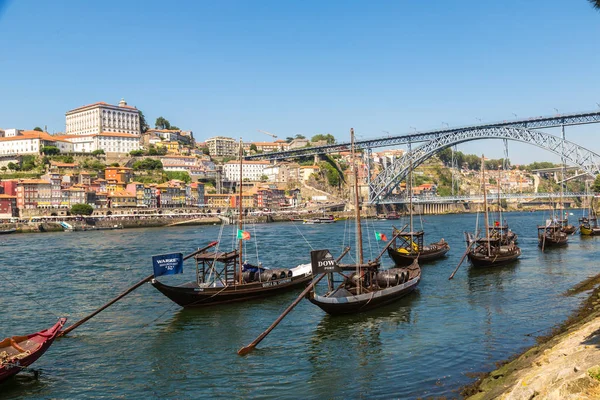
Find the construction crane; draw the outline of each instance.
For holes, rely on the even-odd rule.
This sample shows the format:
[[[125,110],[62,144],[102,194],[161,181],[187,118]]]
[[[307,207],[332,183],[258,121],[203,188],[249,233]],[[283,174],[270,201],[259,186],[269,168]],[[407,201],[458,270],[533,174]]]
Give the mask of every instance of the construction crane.
[[[277,138],[277,135],[275,135],[269,132],[261,130],[258,130],[258,132],[260,132],[270,136],[274,138]]]

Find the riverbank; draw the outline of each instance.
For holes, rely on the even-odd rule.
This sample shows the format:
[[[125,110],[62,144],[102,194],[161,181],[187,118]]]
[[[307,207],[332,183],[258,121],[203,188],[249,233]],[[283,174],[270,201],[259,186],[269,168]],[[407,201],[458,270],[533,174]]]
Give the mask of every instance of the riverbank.
[[[474,384],[463,388],[461,394],[471,400],[502,399],[506,400],[527,399],[600,399],[600,274],[583,281],[565,295],[571,296],[591,290],[588,297],[567,321],[555,328],[549,335],[537,338],[539,345],[532,347],[513,360],[491,372]]]

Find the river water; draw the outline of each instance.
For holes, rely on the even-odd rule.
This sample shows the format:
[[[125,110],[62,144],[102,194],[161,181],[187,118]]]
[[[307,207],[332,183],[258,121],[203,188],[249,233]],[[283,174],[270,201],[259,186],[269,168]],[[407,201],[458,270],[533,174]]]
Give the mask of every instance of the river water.
[[[476,215],[425,216],[426,243],[443,237],[452,245],[448,258],[422,266],[422,281],[417,291],[396,303],[365,314],[331,318],[305,299],[248,357],[237,356],[236,351],[253,340],[293,301],[299,291],[260,301],[196,310],[183,310],[147,284],[57,342],[33,365],[43,373],[37,382],[24,373],[0,387],[0,398],[14,399],[65,398],[297,398],[334,399],[357,398],[412,398],[440,396],[459,398],[458,388],[473,381],[469,373],[494,369],[496,363],[534,344],[534,337],[567,318],[585,295],[566,297],[561,294],[587,277],[597,273],[598,239],[571,236],[568,248],[540,250],[537,246],[536,227],[548,217],[540,212],[505,214],[512,229],[518,233],[523,256],[516,264],[491,270],[475,270],[465,262],[452,281],[447,280],[464,251],[463,231],[474,229]],[[186,254],[217,238],[221,231],[220,225],[109,231],[7,235],[0,238],[0,337],[33,332],[52,325],[58,316],[69,316],[68,326],[151,273],[151,255],[177,251]],[[336,255],[353,235],[352,221],[334,224],[308,225],[288,223],[247,226],[253,238],[247,242],[247,259],[252,262],[258,257],[265,266],[287,267],[309,262],[309,249],[330,248]],[[403,226],[404,221],[364,221],[366,257],[374,258],[383,242],[375,242],[373,229],[391,235],[392,225]],[[193,264],[187,262],[182,275],[160,278],[169,284],[193,279]],[[222,248],[231,246],[234,228],[228,225],[222,229]],[[386,254],[383,264],[392,265]]]

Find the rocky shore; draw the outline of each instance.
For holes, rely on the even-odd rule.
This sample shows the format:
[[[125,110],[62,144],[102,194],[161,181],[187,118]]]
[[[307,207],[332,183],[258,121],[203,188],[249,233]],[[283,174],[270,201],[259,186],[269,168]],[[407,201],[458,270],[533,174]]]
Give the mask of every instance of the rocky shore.
[[[586,291],[591,291],[589,296],[571,317],[547,336],[538,338],[539,345],[532,347],[517,358],[492,372],[475,384],[464,388],[461,394],[471,400],[501,399],[505,400],[538,399],[553,399],[560,400],[579,399],[600,399],[600,274],[585,280],[565,295],[572,295]]]

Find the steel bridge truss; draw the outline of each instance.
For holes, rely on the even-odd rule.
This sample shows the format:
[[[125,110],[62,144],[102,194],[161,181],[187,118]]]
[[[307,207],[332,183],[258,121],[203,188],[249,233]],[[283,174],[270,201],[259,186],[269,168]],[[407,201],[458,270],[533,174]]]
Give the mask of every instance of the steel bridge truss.
[[[402,157],[395,160],[369,183],[369,203],[379,203],[393,191],[407,175],[410,168],[415,168],[439,151],[454,145],[474,140],[489,139],[506,139],[531,144],[552,152],[564,158],[565,161],[577,166],[591,176],[596,176],[600,171],[600,155],[590,151],[572,142],[567,141],[557,136],[534,130],[516,127],[504,126],[482,126],[455,131],[445,134],[437,134],[428,142],[407,153]]]
[[[384,137],[355,141],[356,149],[367,149],[392,146],[405,145],[409,143],[416,143],[425,142],[436,139],[437,137],[461,131],[491,128],[496,127],[510,127],[530,129],[536,129],[595,123],[600,123],[600,111],[587,112],[538,117],[516,120],[510,120],[460,127],[454,127],[402,135],[392,135]],[[270,152],[245,157],[246,160],[278,160],[346,151],[350,151],[350,142],[295,149],[281,152]]]

